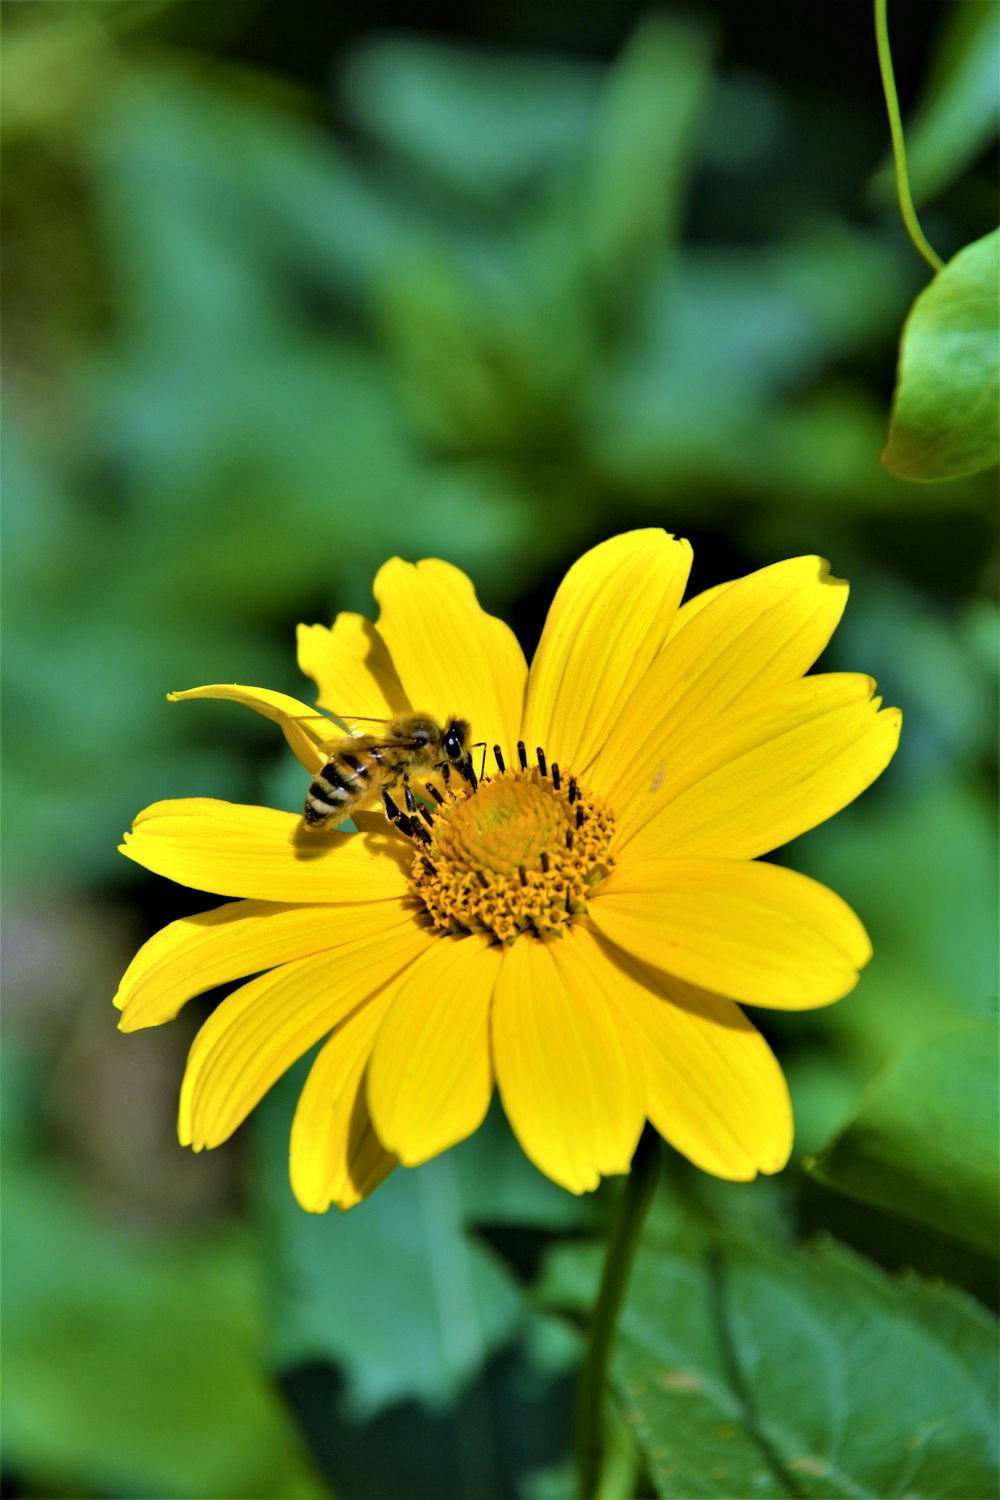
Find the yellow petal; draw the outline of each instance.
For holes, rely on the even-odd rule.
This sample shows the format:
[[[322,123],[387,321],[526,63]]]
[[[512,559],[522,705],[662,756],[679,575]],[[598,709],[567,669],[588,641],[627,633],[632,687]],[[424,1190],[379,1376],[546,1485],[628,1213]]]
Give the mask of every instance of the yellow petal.
[[[649,798],[646,809],[634,801],[621,838],[636,859],[698,853],[734,858],[754,858],[786,843],[835,814],[861,794],[885,769],[897,749],[902,717],[897,709],[880,710],[881,699],[869,697],[873,685],[868,682],[862,695],[815,716],[792,713],[784,722],[776,699],[774,716],[756,727],[775,731],[755,740],[754,717],[749,708],[744,716],[726,717],[705,730],[700,747],[668,757],[660,795]],[[786,699],[790,709],[796,696],[805,710],[812,683],[823,679],[806,679]],[[823,709],[822,693],[816,697],[816,706]]]
[[[369,1108],[378,1139],[408,1167],[420,1164],[472,1134],[485,1117],[493,1087],[488,1024],[490,1000],[501,957],[500,949],[486,946],[478,937],[447,938],[434,937],[432,951],[405,978],[379,1031],[369,1066],[367,1090]]]
[[[229,1137],[275,1081],[314,1044],[419,957],[435,939],[404,914],[387,907],[385,928],[377,935],[368,934],[333,951],[293,961],[246,984],[222,1001],[198,1032],[191,1049],[181,1091],[178,1124],[180,1141],[197,1149],[216,1146]]]
[[[360,614],[345,612],[338,614],[332,627],[305,625],[298,626],[298,663],[301,671],[317,683],[318,702],[340,718],[360,718],[386,720],[409,710],[409,704],[386,647],[373,624]]]
[[[792,1112],[785,1079],[768,1045],[739,1008],[727,1000],[637,964],[579,928],[580,947],[594,946],[593,964],[603,957],[610,969],[609,992],[624,1021],[632,1028],[634,1045],[643,1070],[648,1117],[661,1135],[699,1168],[729,1180],[751,1180],[758,1171],[773,1173],[786,1164],[792,1144]]]
[[[721,714],[704,719],[697,713],[686,715],[679,712],[648,726],[645,736],[637,734],[631,757],[620,765],[610,790],[606,783],[611,764],[602,763],[601,791],[613,798],[619,839],[626,843],[644,825],[672,805],[681,794],[712,773],[758,747],[780,745],[783,736],[803,725],[851,708],[870,719],[877,710],[865,711],[875,691],[873,680],[861,674],[820,674],[748,691]]]
[[[509,743],[517,738],[523,706],[527,667],[517,638],[504,622],[483,612],[470,581],[457,567],[433,558],[411,565],[395,557],[380,569],[373,589],[381,609],[377,625],[412,707],[442,721],[453,714],[470,720],[474,739]]]
[[[840,618],[847,598],[847,584],[830,577],[827,563],[815,556],[785,561],[736,581],[717,593],[660,652],[617,717],[589,778],[595,791],[608,796],[620,771],[652,739],[661,739],[666,723],[700,731],[752,689],[757,692],[802,676],[823,649]]]
[[[495,994],[492,1021],[493,1056],[504,1109],[525,1154],[544,1173],[574,1194],[595,1189],[602,1175],[627,1172],[644,1120],[641,1076],[631,1040],[608,1001],[608,982],[614,978],[612,967],[591,942],[579,944],[576,930],[566,938],[545,943],[522,938],[506,952]]]
[[[291,748],[304,767],[313,774],[323,766],[328,758],[323,747],[343,735],[343,731],[325,715],[285,694],[233,684],[216,684],[168,694],[168,700],[175,702],[197,699],[217,699],[233,701],[251,709],[278,724]]]
[[[207,799],[174,799],[153,804],[139,814],[119,851],[149,870],[187,886],[225,896],[244,896],[268,901],[305,903],[386,901],[401,898],[408,893],[407,873],[413,849],[388,829],[382,836],[304,830],[300,817],[280,811]]]
[[[334,1203],[341,1210],[349,1209],[373,1191],[396,1165],[397,1157],[385,1151],[374,1132],[367,1105],[365,1075],[374,1039],[398,988],[398,980],[346,1020],[323,1047],[314,1062],[301,1095],[292,1126],[290,1152],[290,1180],[298,1203],[309,1212],[323,1213]]]
[[[618,535],[588,552],[571,567],[553,600],[531,669],[522,735],[530,752],[540,745],[549,757],[576,771],[584,771],[661,647],[683,593],[691,563],[691,545],[655,528]]]
[[[831,1003],[850,991],[872,954],[867,934],[853,911],[832,891],[796,871],[757,862],[685,856],[641,863],[628,858],[602,885],[587,907],[590,920],[601,935],[641,962],[731,999],[782,1009],[810,1008]]]
[[[667,642],[671,640],[705,607],[731,585],[732,580],[726,580],[693,596],[681,605],[674,617],[666,637]]]
[[[149,939],[137,953],[124,976],[114,1002],[123,1012],[119,1025],[126,1032],[161,1024],[173,1018],[190,998],[223,983],[253,975],[301,957],[330,950],[347,941],[382,932],[388,921],[385,903],[329,905],[291,905],[251,900],[236,902],[171,923]]]

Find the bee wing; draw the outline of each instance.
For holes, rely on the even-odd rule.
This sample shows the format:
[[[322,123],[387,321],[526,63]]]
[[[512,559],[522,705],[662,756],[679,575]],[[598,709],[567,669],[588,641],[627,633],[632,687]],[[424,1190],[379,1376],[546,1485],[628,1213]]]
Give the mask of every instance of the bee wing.
[[[334,718],[344,726],[352,736],[369,738],[380,743],[389,741],[391,737],[372,734],[370,730],[360,726],[380,725],[384,728],[387,720],[354,715],[337,713]]]
[[[301,724],[305,733],[323,755],[328,756],[342,747],[346,748],[353,741],[363,743],[363,749],[416,749],[420,742],[413,738],[387,735],[372,735],[358,726],[376,724],[385,725],[385,720],[343,714],[330,715],[318,712],[314,715],[294,716],[297,723]]]
[[[314,714],[292,716],[295,722],[302,725],[305,733],[321,748],[329,747],[347,738],[357,738],[376,739],[357,726],[370,723],[385,724],[385,720],[375,719],[364,719],[358,716],[331,714],[319,710]]]

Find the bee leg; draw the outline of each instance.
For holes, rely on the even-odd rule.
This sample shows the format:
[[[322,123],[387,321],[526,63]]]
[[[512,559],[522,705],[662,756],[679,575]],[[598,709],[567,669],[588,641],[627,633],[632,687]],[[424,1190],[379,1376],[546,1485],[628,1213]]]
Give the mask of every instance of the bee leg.
[[[404,792],[407,810],[414,824],[418,813],[429,827],[433,826],[433,816],[425,804],[416,802],[407,779]]]
[[[391,824],[406,836],[412,836],[413,830],[413,825],[410,818],[401,811],[385,789],[382,789],[382,799],[387,818]]]
[[[473,792],[478,791],[478,779],[470,758],[466,761],[462,762],[460,766],[460,773],[470,786]]]

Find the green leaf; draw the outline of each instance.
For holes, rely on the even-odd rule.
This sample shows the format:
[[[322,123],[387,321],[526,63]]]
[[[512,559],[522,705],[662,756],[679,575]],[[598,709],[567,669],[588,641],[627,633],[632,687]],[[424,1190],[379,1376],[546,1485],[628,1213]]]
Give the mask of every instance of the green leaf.
[[[700,1254],[647,1244],[639,1251],[612,1361],[611,1379],[660,1497],[860,1497],[983,1497],[995,1493],[995,1326],[980,1306],[949,1288],[922,1282],[913,1275],[897,1282],[832,1242],[780,1255],[721,1241]],[[590,1304],[597,1258],[576,1247],[559,1250],[550,1264],[548,1293],[581,1309]]]
[[[564,58],[494,53],[404,36],[384,35],[366,38],[350,53],[340,82],[349,113],[392,153],[477,202],[501,200],[564,167],[579,154],[580,141],[592,124],[600,76],[592,65]]]
[[[209,1236],[166,1239],[126,1231],[99,1218],[72,1184],[39,1159],[16,1162],[5,1154],[4,1272],[7,1291],[4,1313],[4,1461],[44,1485],[37,1493],[79,1494],[81,1485],[96,1493],[182,1497],[196,1495],[314,1500],[329,1493],[313,1469],[279,1395],[263,1370],[263,1321],[251,1249],[246,1239],[228,1229]]]
[[[706,102],[710,81],[710,45],[703,30],[653,17],[639,27],[610,76],[600,110],[590,171],[589,189],[581,230],[588,257],[604,289],[632,294],[634,277],[646,269],[651,257],[666,247],[676,231],[682,196],[693,155],[694,134]]]
[[[484,1122],[471,1138],[457,1146],[450,1155],[457,1167],[464,1217],[468,1223],[486,1226],[502,1226],[570,1232],[596,1226],[600,1219],[600,1205],[594,1194],[576,1196],[563,1190],[533,1166],[516,1141],[496,1098]]]
[[[320,1358],[344,1367],[349,1414],[357,1421],[409,1397],[435,1407],[452,1400],[491,1354],[515,1336],[524,1306],[517,1286],[496,1255],[468,1234],[463,1221],[458,1171],[452,1152],[412,1171],[400,1168],[368,1199],[344,1215],[334,1210],[320,1216],[304,1213],[292,1196],[287,1173],[288,1105],[300,1081],[297,1074],[286,1076],[254,1117],[262,1149],[264,1208],[274,1246],[272,1349],[274,1363],[286,1369]]]
[[[964,248],[942,269],[915,302],[903,332],[899,372],[887,447],[882,456],[883,464],[900,477],[929,483],[977,473],[995,465],[1000,457],[1000,229]]]
[[[901,1055],[876,1083],[857,1117],[812,1170],[822,1183],[866,1202],[913,1220],[988,1253],[997,1254],[1000,1199],[998,1192],[998,1035],[995,1021],[956,1027]]]

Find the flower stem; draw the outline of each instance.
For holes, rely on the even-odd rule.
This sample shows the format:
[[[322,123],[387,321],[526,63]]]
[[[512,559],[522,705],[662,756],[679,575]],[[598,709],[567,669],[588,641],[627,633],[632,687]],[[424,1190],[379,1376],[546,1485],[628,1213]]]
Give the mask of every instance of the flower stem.
[[[874,0],[875,29],[879,63],[889,122],[896,176],[898,201],[903,222],[914,246],[935,272],[940,271],[944,263],[927,241],[920,226],[912,199],[907,169],[904,138],[894,77],[888,33],[887,12],[887,0]]]
[[[639,1141],[609,1242],[598,1295],[591,1317],[576,1403],[576,1448],[581,1500],[592,1500],[603,1493],[601,1482],[607,1451],[603,1406],[607,1382],[608,1362],[641,1231],[658,1180],[660,1168],[660,1140],[656,1132],[647,1124]]]

